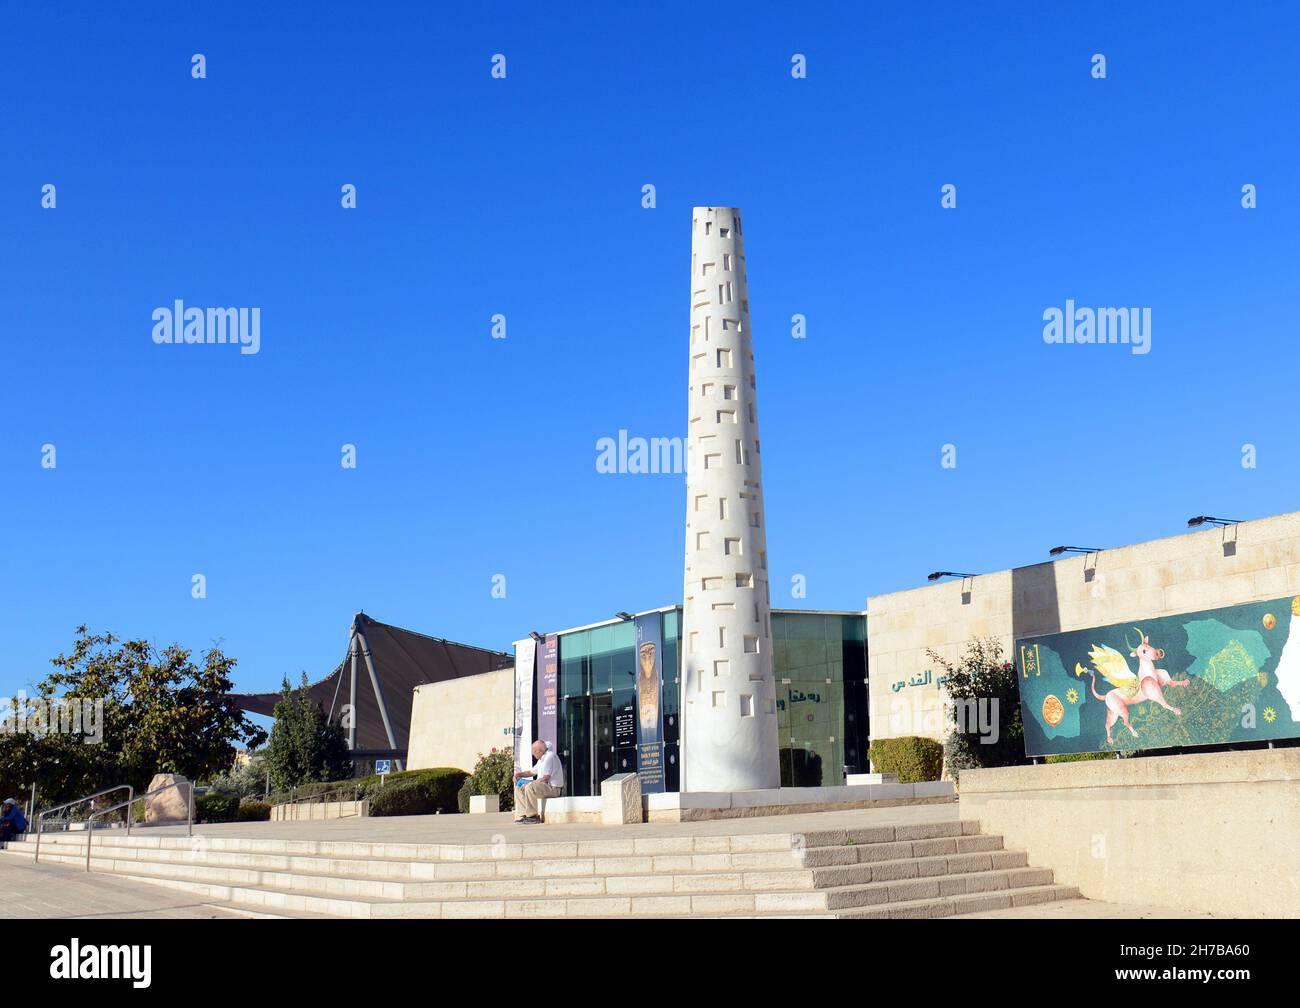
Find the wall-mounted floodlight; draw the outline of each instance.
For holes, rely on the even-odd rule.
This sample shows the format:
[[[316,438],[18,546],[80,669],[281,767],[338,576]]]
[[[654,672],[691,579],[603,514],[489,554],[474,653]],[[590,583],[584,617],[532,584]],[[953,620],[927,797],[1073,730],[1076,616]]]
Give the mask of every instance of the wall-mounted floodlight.
[[[936,571],[931,573],[927,576],[927,580],[933,582],[945,577],[957,577],[965,579],[974,577],[977,575],[946,571]]]
[[[1188,527],[1198,527],[1204,524],[1212,524],[1221,527],[1240,524],[1239,520],[1225,519],[1202,515],[1190,518],[1187,523]]]
[[[615,614],[619,619],[625,621],[634,619],[634,615],[629,613],[621,611]]]
[[[529,631],[529,637],[535,642],[541,642],[543,639],[542,635],[535,631]]]
[[[1052,556],[1059,556],[1066,553],[1073,553],[1086,554],[1099,553],[1101,550],[1093,548],[1086,548],[1074,546],[1058,546],[1051,549],[1048,553]]]

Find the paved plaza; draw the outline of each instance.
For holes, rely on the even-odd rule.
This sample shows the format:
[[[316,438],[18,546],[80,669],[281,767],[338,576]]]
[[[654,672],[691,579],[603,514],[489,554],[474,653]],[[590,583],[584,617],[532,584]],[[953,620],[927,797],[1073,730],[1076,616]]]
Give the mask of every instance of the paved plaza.
[[[25,865],[5,858],[0,861],[0,884],[5,894],[5,915],[11,919],[68,919],[72,920],[140,918],[203,919],[248,917],[248,912],[203,903],[163,887],[121,879],[102,873],[91,873],[60,865]]]

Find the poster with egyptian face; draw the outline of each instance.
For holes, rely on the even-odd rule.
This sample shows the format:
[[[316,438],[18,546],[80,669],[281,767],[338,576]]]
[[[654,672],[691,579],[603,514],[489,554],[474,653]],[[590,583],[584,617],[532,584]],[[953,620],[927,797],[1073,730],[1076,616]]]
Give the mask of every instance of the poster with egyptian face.
[[[659,678],[657,664],[657,644],[652,641],[646,641],[639,646],[638,653],[639,660],[638,697],[641,737],[644,741],[657,733],[659,713]]]
[[[660,792],[664,789],[662,715],[661,707],[662,675],[662,618],[659,612],[636,617],[637,668],[636,673],[638,771],[643,792]]]
[[[1288,597],[1180,615],[1135,620],[1127,623],[1016,640],[1016,659],[1026,755],[1035,756],[1178,747],[1300,738],[1300,597]]]

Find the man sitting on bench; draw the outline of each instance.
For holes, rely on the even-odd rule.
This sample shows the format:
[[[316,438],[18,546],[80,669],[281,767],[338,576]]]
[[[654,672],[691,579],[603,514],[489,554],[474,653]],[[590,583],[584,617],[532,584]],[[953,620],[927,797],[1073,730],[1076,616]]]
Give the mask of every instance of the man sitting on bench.
[[[516,782],[529,777],[534,778],[531,782],[515,789],[515,811],[521,815],[515,821],[526,824],[536,824],[542,822],[538,813],[540,799],[560,797],[564,786],[564,773],[561,761],[549,748],[546,742],[539,739],[531,744],[531,753],[535,762],[531,769],[515,771],[514,778]]]

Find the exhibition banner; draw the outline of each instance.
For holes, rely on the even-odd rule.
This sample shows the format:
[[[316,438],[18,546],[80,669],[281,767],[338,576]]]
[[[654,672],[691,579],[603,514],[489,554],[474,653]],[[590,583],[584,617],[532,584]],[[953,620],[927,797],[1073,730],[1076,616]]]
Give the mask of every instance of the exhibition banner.
[[[535,668],[537,645],[533,638],[516,642],[514,725],[514,749],[516,766],[528,766],[529,746],[532,740],[533,704],[535,685]]]
[[[637,670],[636,674],[638,771],[642,793],[656,793],[664,791],[662,711],[662,618],[659,612],[636,617]]]
[[[541,648],[540,670],[537,679],[537,712],[538,738],[546,742],[553,751],[558,751],[557,737],[558,667],[558,634],[548,634]]]
[[[1015,640],[1015,651],[1027,756],[1195,746],[1300,737],[1300,596]]]

